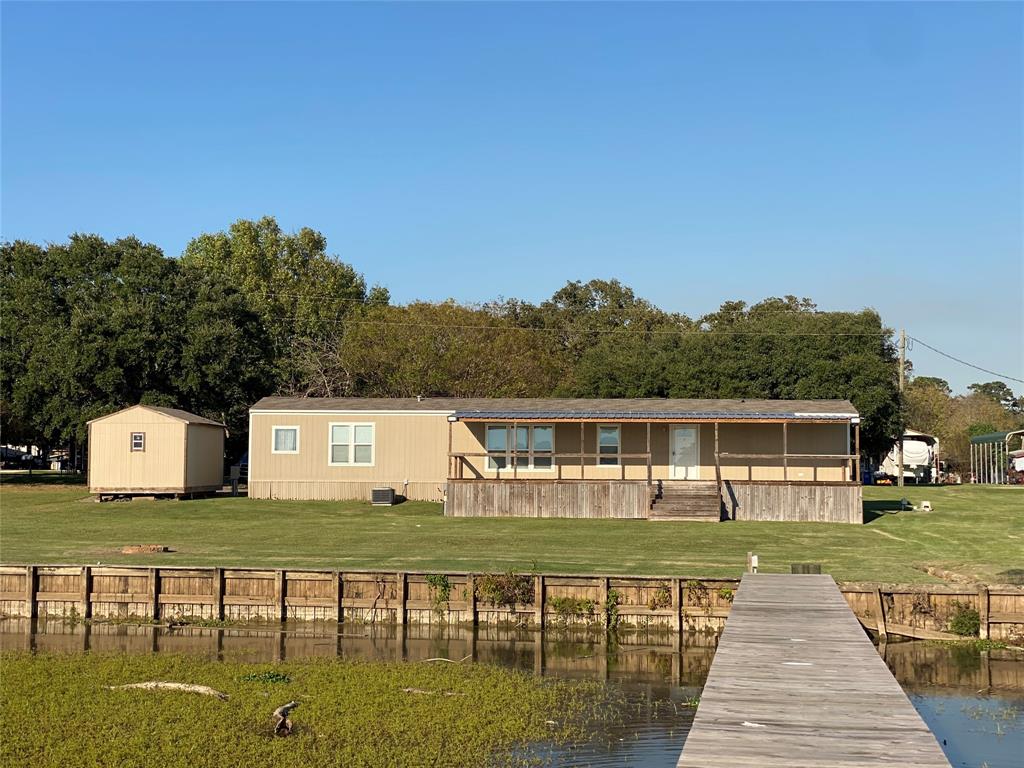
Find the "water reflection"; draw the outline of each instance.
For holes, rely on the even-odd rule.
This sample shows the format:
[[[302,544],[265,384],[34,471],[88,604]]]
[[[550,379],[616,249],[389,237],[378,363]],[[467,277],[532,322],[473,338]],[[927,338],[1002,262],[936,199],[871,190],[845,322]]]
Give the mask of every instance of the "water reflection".
[[[459,627],[311,624],[210,628],[68,623],[58,620],[0,619],[0,650],[18,649],[57,652],[179,653],[252,662],[267,662],[323,656],[386,661],[416,661],[432,658],[463,659],[559,677],[602,680],[614,687],[622,703],[619,723],[585,743],[562,749],[538,744],[531,749],[548,764],[571,766],[634,766],[652,768],[675,766],[693,719],[692,699],[700,695],[713,659],[715,638],[698,635],[687,638],[659,632],[629,632],[612,639],[602,633],[550,630],[546,632],[482,626],[475,630]],[[1020,768],[1024,752],[1024,655],[1010,650],[983,650],[910,640],[879,646],[880,654],[941,743],[953,766]]]

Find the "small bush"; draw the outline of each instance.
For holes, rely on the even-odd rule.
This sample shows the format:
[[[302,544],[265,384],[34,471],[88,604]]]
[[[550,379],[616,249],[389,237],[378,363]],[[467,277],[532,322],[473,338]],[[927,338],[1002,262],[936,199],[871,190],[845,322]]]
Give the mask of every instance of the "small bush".
[[[512,610],[517,605],[528,605],[534,603],[534,581],[532,575],[518,574],[508,572],[504,574],[483,574],[475,577],[475,590],[477,598],[491,603],[498,606],[505,606]]]
[[[966,637],[978,637],[980,629],[980,616],[978,611],[965,604],[958,601],[952,604],[953,612],[949,620],[948,625],[949,631],[955,634]]]
[[[647,603],[649,610],[655,610],[670,607],[672,603],[672,598],[670,586],[663,584],[653,591]]]
[[[565,624],[574,619],[587,619],[592,617],[597,603],[591,599],[563,596],[565,597],[552,597],[547,602],[561,622]]]

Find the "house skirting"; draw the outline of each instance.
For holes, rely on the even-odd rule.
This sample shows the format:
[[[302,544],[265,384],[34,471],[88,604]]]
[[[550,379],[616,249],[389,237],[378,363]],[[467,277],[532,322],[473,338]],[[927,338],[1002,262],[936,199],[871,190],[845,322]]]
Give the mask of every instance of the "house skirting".
[[[723,480],[722,494],[726,517],[733,520],[853,523],[860,525],[863,521],[862,485],[856,483],[768,482]]]
[[[603,480],[599,481],[461,480],[449,479],[445,515],[455,517],[624,518],[643,519],[648,516],[650,504],[650,490],[646,481]]]
[[[292,480],[250,480],[248,486],[248,496],[255,499],[314,500],[332,501],[353,500],[369,501],[373,488],[392,487],[398,497],[403,495],[406,499],[439,502],[443,500],[445,481],[425,481],[407,482],[400,479],[396,480],[364,481]]]

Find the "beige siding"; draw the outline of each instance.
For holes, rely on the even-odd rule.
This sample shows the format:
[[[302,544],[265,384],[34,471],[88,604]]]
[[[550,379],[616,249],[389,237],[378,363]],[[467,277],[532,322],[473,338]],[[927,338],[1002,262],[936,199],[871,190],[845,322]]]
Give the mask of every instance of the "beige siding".
[[[440,500],[447,475],[447,454],[448,424],[446,415],[420,414],[370,414],[357,412],[344,414],[331,413],[315,414],[290,413],[276,414],[252,413],[250,435],[249,494],[255,498],[368,499],[371,488],[385,485],[412,499]],[[328,461],[329,427],[330,423],[369,423],[374,425],[374,460],[372,466],[331,466]],[[272,453],[272,430],[274,426],[297,426],[299,430],[299,451],[295,454]]]
[[[224,430],[218,426],[195,424],[188,424],[187,429],[187,488],[197,490],[214,490],[222,487],[224,479],[223,460]]]
[[[89,438],[89,479],[91,491],[184,491],[184,456],[185,424],[158,413],[139,408],[131,408],[91,424]],[[145,451],[131,451],[131,436],[133,432],[145,432]]]

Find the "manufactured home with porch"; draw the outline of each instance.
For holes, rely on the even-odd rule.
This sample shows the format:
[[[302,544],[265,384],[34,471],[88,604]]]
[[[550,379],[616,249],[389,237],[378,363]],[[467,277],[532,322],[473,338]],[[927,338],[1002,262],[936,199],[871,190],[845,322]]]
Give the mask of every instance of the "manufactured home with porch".
[[[862,522],[859,456],[859,415],[846,400],[788,400],[404,398],[297,398],[269,397],[251,407],[249,427],[249,495],[253,498],[342,500],[369,499],[374,488],[391,487],[402,498],[443,501],[446,515],[709,520],[723,519]]]

